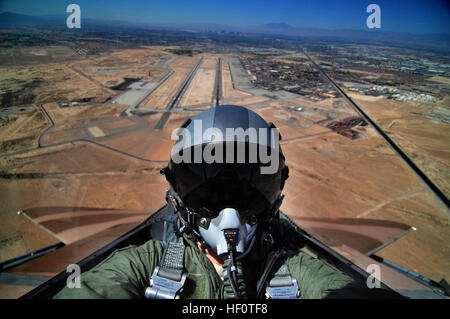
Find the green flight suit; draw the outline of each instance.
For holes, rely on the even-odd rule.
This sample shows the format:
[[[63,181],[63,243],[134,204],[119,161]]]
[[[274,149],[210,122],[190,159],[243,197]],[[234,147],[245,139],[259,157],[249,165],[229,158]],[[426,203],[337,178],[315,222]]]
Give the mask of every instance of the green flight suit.
[[[163,254],[163,246],[161,242],[151,240],[140,246],[131,246],[117,250],[106,259],[90,270],[81,274],[81,288],[64,288],[57,294],[55,298],[144,298],[144,293],[149,284],[150,277],[154,269],[159,263]],[[323,298],[327,297],[348,298],[370,297],[371,291],[346,275],[323,261],[316,259],[301,251],[299,251],[286,260],[292,276],[296,276],[301,292],[301,298]],[[221,289],[222,281],[212,264],[198,247],[193,239],[184,234],[186,248],[184,259],[184,265],[187,278],[181,298],[204,299],[219,299],[218,291]]]

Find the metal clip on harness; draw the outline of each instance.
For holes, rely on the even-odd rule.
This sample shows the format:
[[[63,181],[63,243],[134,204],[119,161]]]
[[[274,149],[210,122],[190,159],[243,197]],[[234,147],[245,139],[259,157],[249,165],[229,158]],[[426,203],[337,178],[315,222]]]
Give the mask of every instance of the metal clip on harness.
[[[268,283],[266,290],[266,298],[271,299],[296,299],[300,297],[300,290],[296,279],[293,275],[292,277],[286,264],[283,264],[280,268],[275,274],[273,279]]]
[[[187,276],[183,271],[183,264],[185,247],[183,243],[169,242],[163,257],[161,266],[156,266],[150,280],[150,287],[147,288],[145,292],[145,297],[151,299],[179,299],[179,294],[182,290]]]

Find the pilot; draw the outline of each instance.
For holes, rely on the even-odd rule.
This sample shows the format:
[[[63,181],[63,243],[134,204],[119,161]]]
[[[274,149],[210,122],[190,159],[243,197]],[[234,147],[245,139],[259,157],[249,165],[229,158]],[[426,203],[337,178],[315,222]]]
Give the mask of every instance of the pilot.
[[[81,274],[81,288],[64,287],[55,298],[200,298],[205,299],[228,298],[250,299],[263,298],[346,298],[397,297],[395,293],[382,289],[369,289],[365,282],[357,281],[330,264],[305,250],[297,227],[279,210],[283,197],[282,193],[289,171],[279,144],[280,136],[276,127],[251,110],[240,106],[228,105],[212,108],[202,112],[194,118],[185,122],[176,134],[178,140],[173,149],[168,166],[162,170],[170,185],[167,195],[166,209],[170,211],[164,227],[164,237],[153,238],[144,244],[120,249],[90,270]]]

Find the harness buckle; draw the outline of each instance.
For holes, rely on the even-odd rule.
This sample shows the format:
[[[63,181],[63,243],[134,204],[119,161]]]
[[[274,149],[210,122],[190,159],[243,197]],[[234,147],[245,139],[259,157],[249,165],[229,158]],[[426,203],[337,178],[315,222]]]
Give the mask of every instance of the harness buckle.
[[[158,274],[160,267],[156,266],[150,280],[150,286],[145,291],[145,297],[151,299],[179,299],[179,295],[184,285],[187,276],[185,272],[181,277],[180,282],[172,279],[166,278]]]
[[[296,299],[300,297],[300,292],[296,278],[293,276],[291,276],[291,284],[289,285],[280,285],[272,286],[268,285],[266,289],[266,294],[265,294],[267,299]]]

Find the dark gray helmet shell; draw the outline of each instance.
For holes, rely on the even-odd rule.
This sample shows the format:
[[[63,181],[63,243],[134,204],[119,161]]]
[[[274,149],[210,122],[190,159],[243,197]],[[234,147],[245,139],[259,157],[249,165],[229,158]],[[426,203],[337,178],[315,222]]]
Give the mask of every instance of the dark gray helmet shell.
[[[187,136],[181,134],[177,143],[178,148],[172,152],[168,167],[164,172],[173,189],[186,206],[204,215],[212,215],[216,214],[225,207],[232,207],[241,212],[247,212],[255,214],[270,210],[280,196],[288,175],[288,170],[279,144],[274,141],[275,135],[273,129],[277,129],[272,123],[268,123],[256,113],[242,106],[230,105],[222,105],[204,111],[192,119],[185,122],[181,128],[188,132]],[[222,144],[223,150],[223,163],[208,163],[202,158],[200,162],[194,158],[196,151],[201,153],[211,143],[217,145]],[[263,163],[259,155],[259,148],[263,149],[265,154],[278,154],[278,164],[273,173],[269,174],[261,174],[261,167],[267,166],[267,162]],[[239,128],[248,133],[250,128],[254,132],[266,131],[266,137],[257,135],[257,139],[248,136],[243,140],[227,134],[227,129],[234,129]],[[205,138],[205,132],[212,129],[221,131],[221,137]],[[236,157],[238,147],[245,147],[245,161]],[[226,156],[230,153],[227,147],[234,147],[234,156],[231,164]],[[249,154],[258,148],[256,161]],[[179,158],[183,155],[191,160],[179,162]],[[280,135],[276,130],[276,139]]]

